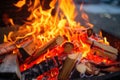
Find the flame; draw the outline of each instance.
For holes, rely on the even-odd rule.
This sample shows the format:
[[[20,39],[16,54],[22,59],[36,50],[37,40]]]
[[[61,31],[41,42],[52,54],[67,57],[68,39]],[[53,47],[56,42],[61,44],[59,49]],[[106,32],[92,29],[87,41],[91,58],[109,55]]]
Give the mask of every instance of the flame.
[[[86,29],[85,27],[89,27],[91,28],[94,26],[89,22],[89,18],[83,9],[83,4],[80,6],[81,16],[85,22],[86,24],[86,26],[81,26],[79,22],[77,22],[74,20],[77,15],[77,12],[73,0],[58,0],[58,5],[55,15],[53,15],[51,14],[53,9],[56,7],[57,0],[52,0],[49,5],[50,8],[45,10],[44,10],[42,5],[39,3],[42,3],[41,0],[33,0],[35,1],[30,0],[29,4],[27,5],[29,6],[28,11],[31,12],[30,16],[26,19],[31,22],[26,22],[25,24],[21,26],[17,32],[10,32],[8,36],[4,36],[4,41],[6,42],[10,41],[11,42],[16,42],[20,40],[25,38],[32,37],[35,43],[37,44],[38,48],[42,45],[43,45],[51,39],[59,35],[67,37],[67,41],[73,42],[75,45],[75,49],[74,49],[76,52],[79,51],[83,53],[82,58],[83,56],[83,58],[88,56],[88,53],[90,53],[90,45],[86,44],[85,41],[87,37],[87,34],[86,34],[80,30],[84,29],[83,31],[87,30]],[[41,56],[34,62],[30,65],[24,65],[24,69],[28,68],[30,66],[35,63],[39,63],[44,60],[45,60],[45,57],[52,57],[61,53],[62,49],[61,48],[53,49],[55,50],[48,51],[45,55]],[[26,3],[26,0],[25,0],[18,0],[20,1],[13,5],[20,8],[28,3]],[[106,38],[105,40],[105,44],[107,42]],[[104,62],[106,62],[105,59]],[[91,57],[94,58],[96,57]],[[17,46],[19,46],[18,44]]]
[[[13,5],[17,7],[20,8],[26,4],[26,0],[20,0],[15,4]]]
[[[76,24],[74,20],[76,16],[75,8],[75,4],[74,4],[73,0],[59,0],[59,5],[61,6],[59,6],[62,11],[63,12],[65,17],[66,17],[68,22],[70,26],[75,26],[75,24]],[[67,6],[66,4],[67,2]]]
[[[109,42],[108,42],[106,37],[104,37],[104,42],[106,45],[110,45]]]
[[[81,47],[83,53],[82,54],[83,59],[84,57],[88,57],[87,56],[90,51],[90,46],[84,43],[80,40],[80,41],[82,45],[82,49]]]

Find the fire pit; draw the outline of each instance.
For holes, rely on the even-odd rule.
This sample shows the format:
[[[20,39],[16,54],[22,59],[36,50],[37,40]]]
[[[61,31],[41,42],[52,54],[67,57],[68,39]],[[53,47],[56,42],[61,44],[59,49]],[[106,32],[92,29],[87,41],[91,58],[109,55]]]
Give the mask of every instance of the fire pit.
[[[120,73],[119,48],[120,47],[116,46],[116,43],[111,46],[111,45],[112,44],[107,41],[108,36],[104,34],[106,34],[106,32],[102,31],[103,35],[103,36],[100,34],[96,34],[93,30],[93,26],[89,21],[89,19],[87,15],[82,9],[83,3],[80,7],[81,14],[81,18],[83,19],[87,26],[83,26],[78,22],[74,20],[76,16],[75,6],[72,0],[52,0],[49,5],[50,8],[47,10],[43,9],[40,2],[37,0],[35,0],[28,5],[28,9],[31,13],[31,15],[26,19],[30,20],[24,24],[25,25],[20,26],[18,31],[11,32],[7,35],[4,35],[4,43],[0,44],[0,78],[3,80],[78,80],[111,80],[115,79],[118,80]],[[15,4],[14,5],[19,8],[22,9],[20,8],[26,4],[25,0],[24,1],[20,1]],[[58,3],[58,6],[55,15],[51,15],[52,11],[55,7],[56,3]],[[108,40],[112,39],[110,35]],[[119,43],[119,40],[116,41]]]

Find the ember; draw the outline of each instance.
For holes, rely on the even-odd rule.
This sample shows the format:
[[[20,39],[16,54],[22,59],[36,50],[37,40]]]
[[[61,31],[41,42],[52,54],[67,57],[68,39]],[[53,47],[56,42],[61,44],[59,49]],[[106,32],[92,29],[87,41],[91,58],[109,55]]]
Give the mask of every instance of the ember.
[[[0,55],[3,56],[6,54],[9,55],[12,53],[17,54],[19,59],[21,75],[22,75],[22,80],[30,80],[34,79],[41,80],[45,79],[46,80],[63,80],[70,79],[75,69],[81,76],[82,74],[87,75],[100,75],[98,74],[103,73],[106,75],[103,71],[112,72],[116,71],[120,71],[120,68],[116,65],[119,65],[118,60],[117,62],[118,51],[117,49],[109,45],[105,36],[104,39],[102,36],[95,33],[92,29],[93,25],[89,22],[89,19],[87,15],[83,10],[82,8],[83,4],[80,6],[80,10],[82,14],[81,16],[84,20],[87,26],[83,26],[78,22],[74,20],[77,14],[75,6],[73,0],[52,0],[49,5],[51,9],[45,10],[44,10],[42,6],[40,4],[39,0],[35,0],[34,2],[31,1],[29,5],[28,4],[29,8],[28,10],[32,13],[31,14],[27,19],[31,22],[27,22],[19,28],[19,30],[15,32],[10,32],[9,35],[4,38],[5,43],[1,44],[0,47]],[[19,8],[26,4],[26,0],[21,1],[21,0],[17,3],[13,5]],[[52,10],[56,7],[56,6],[57,1],[59,3],[58,4],[55,16],[51,15]]]

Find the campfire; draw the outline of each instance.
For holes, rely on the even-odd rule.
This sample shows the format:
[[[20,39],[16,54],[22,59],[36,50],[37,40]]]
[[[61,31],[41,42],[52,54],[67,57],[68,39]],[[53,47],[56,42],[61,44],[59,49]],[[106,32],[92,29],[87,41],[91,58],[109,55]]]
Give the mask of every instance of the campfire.
[[[16,76],[15,80],[34,80],[32,79],[39,80],[68,80],[74,78],[76,74],[80,78],[82,78],[94,76],[98,76],[112,74],[110,73],[120,71],[118,56],[118,49],[111,46],[106,37],[102,37],[102,33],[98,34],[96,34],[93,30],[93,24],[90,23],[87,14],[84,12],[82,3],[80,7],[81,17],[84,21],[86,26],[82,26],[80,22],[76,22],[75,19],[78,13],[77,13],[75,5],[73,1],[74,0],[51,0],[50,4],[49,5],[50,9],[44,10],[39,0],[33,0],[35,1],[30,1],[28,5],[28,11],[31,12],[30,16],[28,17],[26,22],[24,25],[20,26],[18,31],[11,32],[7,35],[4,35],[4,43],[0,44],[0,57],[1,55],[0,64],[0,74],[4,73],[5,74],[10,73],[7,75],[11,74],[10,77],[14,73]],[[13,5],[20,9],[26,4],[26,0],[20,1]],[[51,14],[53,9],[57,9],[56,10],[55,16]],[[10,79],[13,80],[15,79]]]

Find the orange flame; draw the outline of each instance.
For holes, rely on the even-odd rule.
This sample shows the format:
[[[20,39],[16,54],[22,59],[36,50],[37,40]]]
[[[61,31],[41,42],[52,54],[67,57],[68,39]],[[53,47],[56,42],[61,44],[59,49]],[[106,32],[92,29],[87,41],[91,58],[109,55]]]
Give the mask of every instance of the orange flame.
[[[13,5],[17,7],[20,8],[26,4],[26,0],[20,0],[15,4]]]
[[[6,35],[4,39],[5,42],[9,41],[13,42],[12,41],[16,42],[17,40],[22,39],[28,37],[32,37],[35,43],[37,43],[38,48],[42,45],[49,41],[50,39],[55,37],[55,36],[59,35],[67,37],[67,41],[69,41],[75,43],[79,43],[74,46],[78,47],[74,50],[82,52],[84,54],[81,56],[86,57],[90,51],[90,45],[85,44],[84,41],[85,40],[87,36],[82,32],[82,28],[84,32],[87,29],[83,26],[81,26],[79,22],[77,22],[74,20],[77,15],[77,12],[73,0],[58,0],[58,7],[55,15],[53,16],[51,15],[52,11],[56,6],[57,0],[52,0],[49,5],[50,9],[44,10],[43,9],[41,4],[40,6],[40,1],[42,0],[34,0],[34,2],[31,1],[33,0],[30,0],[29,5],[28,11],[32,12],[31,13],[29,17],[26,19],[30,21],[31,22],[26,22],[25,24],[21,26],[17,32],[13,32],[9,33],[8,38]],[[89,21],[89,19],[86,13],[82,10],[83,8],[83,3],[80,8],[81,13],[81,17],[83,18],[86,23],[87,26],[85,27],[93,27],[93,26]],[[39,58],[36,62],[40,63],[39,62],[45,59],[45,56],[54,56],[59,54],[61,50],[59,49],[60,50],[58,53],[52,52],[53,51],[48,51],[45,55]],[[26,0],[20,0],[18,3],[14,4],[15,6],[20,8],[26,4]],[[25,68],[27,67],[24,64]]]

